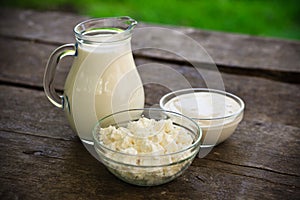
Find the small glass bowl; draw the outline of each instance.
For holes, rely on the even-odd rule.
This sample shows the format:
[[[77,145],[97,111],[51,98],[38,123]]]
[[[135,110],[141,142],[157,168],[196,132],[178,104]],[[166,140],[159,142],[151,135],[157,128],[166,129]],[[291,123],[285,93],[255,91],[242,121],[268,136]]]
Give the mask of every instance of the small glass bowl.
[[[163,184],[171,181],[182,174],[190,165],[200,149],[200,143],[202,135],[202,132],[196,122],[191,119],[178,113],[151,108],[145,108],[143,109],[133,109],[115,113],[103,118],[98,122],[93,131],[94,147],[98,155],[101,162],[106,166],[109,171],[122,180],[128,183],[141,186],[153,186]],[[129,122],[136,121],[143,117],[146,117],[150,119],[155,119],[156,121],[169,119],[172,120],[173,125],[180,127],[186,130],[193,140],[192,144],[184,148],[177,152],[166,154],[137,154],[135,155],[113,150],[99,140],[99,132],[101,128],[105,128],[110,126],[121,127],[126,127]]]
[[[232,135],[240,122],[243,118],[243,116],[245,105],[242,99],[234,95],[227,92],[213,89],[201,88],[190,88],[188,89],[178,90],[167,94],[162,97],[159,102],[162,109],[180,113],[184,114],[186,116],[191,118],[198,123],[202,130],[203,136],[201,140],[202,144],[202,148],[215,146],[224,141]],[[211,95],[211,101],[216,103],[214,105],[220,104],[221,106],[223,105],[225,107],[212,108],[210,109],[220,110],[224,109],[228,105],[222,103],[226,102],[224,98],[230,98],[226,100],[233,100],[233,102],[236,102],[238,108],[232,113],[225,113],[225,110],[223,116],[213,117],[197,117],[196,111],[194,114],[190,114],[185,111],[175,108],[170,108],[167,106],[170,101],[175,100],[175,98],[180,99],[180,95],[183,99],[175,101],[180,101],[180,105],[186,105],[188,104],[193,105],[198,104],[201,99],[196,96],[198,93],[205,93]],[[196,95],[190,99],[184,99],[182,95]],[[207,108],[199,107],[194,110],[209,109]]]

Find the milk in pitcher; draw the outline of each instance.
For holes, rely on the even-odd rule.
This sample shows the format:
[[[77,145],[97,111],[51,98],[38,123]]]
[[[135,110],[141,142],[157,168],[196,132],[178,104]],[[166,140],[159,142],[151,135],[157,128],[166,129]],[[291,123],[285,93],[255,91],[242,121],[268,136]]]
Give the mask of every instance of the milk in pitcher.
[[[72,128],[76,131],[83,142],[92,143],[92,131],[98,120],[108,115],[118,111],[136,108],[144,108],[144,92],[142,83],[134,62],[130,45],[130,38],[121,41],[111,42],[105,42],[98,44],[87,44],[79,43],[77,47],[77,55],[67,78],[64,89],[65,107],[68,119]],[[108,33],[105,37],[111,37]]]

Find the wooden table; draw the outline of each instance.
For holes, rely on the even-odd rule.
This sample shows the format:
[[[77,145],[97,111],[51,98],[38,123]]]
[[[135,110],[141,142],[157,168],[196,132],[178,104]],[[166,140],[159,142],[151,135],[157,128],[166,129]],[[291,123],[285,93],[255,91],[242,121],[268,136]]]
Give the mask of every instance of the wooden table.
[[[74,43],[73,26],[88,17],[56,12],[41,12],[25,10],[0,9],[0,79],[1,83],[0,136],[0,157],[0,199],[300,199],[300,85],[300,41],[282,40],[206,31],[179,27],[167,27],[181,32],[194,39],[206,49],[217,65],[222,75],[226,90],[243,98],[246,104],[246,109],[244,119],[234,134],[226,141],[216,147],[204,159],[196,158],[189,169],[182,176],[167,184],[155,187],[137,187],[122,182],[107,171],[104,166],[90,155],[81,143],[78,137],[70,128],[63,112],[48,102],[43,91],[42,82],[45,65],[50,53],[58,46],[65,43]],[[134,51],[136,64],[155,63],[167,65],[184,75],[193,87],[205,87],[204,83],[193,67],[183,59],[172,54],[155,50],[142,49]],[[146,105],[150,106],[156,104],[162,95],[169,91],[165,88],[154,84],[146,84],[145,88],[146,96]],[[150,32],[142,37],[132,38],[134,50],[146,42],[164,45],[168,41],[168,35],[152,37]],[[60,67],[56,83],[58,90],[62,91],[65,77],[68,71],[68,67]],[[174,41],[174,47],[188,54],[189,50],[181,49],[180,41]],[[140,73],[143,80],[147,78],[147,74]],[[164,78],[158,72],[153,72],[160,78]],[[149,27],[149,24],[141,24],[140,27]],[[213,75],[208,66],[205,70]],[[196,57],[195,62],[204,63]],[[62,66],[67,66],[68,61]]]

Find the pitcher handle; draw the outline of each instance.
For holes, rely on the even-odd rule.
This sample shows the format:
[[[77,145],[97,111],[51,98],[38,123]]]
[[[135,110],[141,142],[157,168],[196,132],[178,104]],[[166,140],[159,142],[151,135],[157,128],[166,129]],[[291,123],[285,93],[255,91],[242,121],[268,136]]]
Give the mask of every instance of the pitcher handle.
[[[44,75],[43,84],[44,90],[49,101],[59,108],[63,108],[64,106],[64,102],[63,95],[59,95],[55,90],[54,85],[54,80],[56,72],[57,67],[61,59],[65,57],[66,56],[75,56],[76,54],[76,46],[73,44],[66,44],[59,47],[53,51],[48,60],[45,71]]]

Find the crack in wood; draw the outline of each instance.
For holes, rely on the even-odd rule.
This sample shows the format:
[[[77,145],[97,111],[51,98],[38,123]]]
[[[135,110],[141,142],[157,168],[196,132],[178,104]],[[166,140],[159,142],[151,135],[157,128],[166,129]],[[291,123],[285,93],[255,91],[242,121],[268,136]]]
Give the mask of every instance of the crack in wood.
[[[64,44],[65,43],[50,41],[34,38],[28,37],[14,36],[2,34],[0,34],[0,37],[7,39],[22,41],[24,41],[36,43],[49,45],[56,46],[60,46]]]
[[[215,63],[220,72],[237,75],[241,75],[264,78],[276,81],[300,84],[300,72],[292,72],[276,70],[265,69],[246,67],[241,67],[233,65],[228,65],[220,63]],[[138,58],[150,59],[164,63],[183,65],[192,67],[193,65],[189,62],[185,60],[175,60],[171,58],[165,57],[159,57],[155,55],[144,54],[144,53],[133,52],[133,55]],[[12,36],[0,34],[0,38],[1,37],[8,39],[16,40],[21,41],[27,41],[42,44],[57,46],[64,45],[60,42],[49,41],[41,39],[29,38],[31,37]],[[207,63],[203,63],[196,61],[192,63],[199,64],[209,64]],[[205,67],[205,69],[210,69],[209,67]]]
[[[248,175],[235,173],[231,171],[227,170],[223,170],[230,174],[239,176],[243,176],[248,178],[252,178],[266,182],[268,182],[274,184],[282,185],[291,187],[296,188],[300,188],[300,187],[294,185],[282,183],[273,181],[271,181],[267,179],[262,178]]]
[[[59,137],[55,137],[47,135],[40,135],[33,133],[20,131],[14,130],[4,129],[0,129],[0,131],[11,133],[26,135],[31,136],[44,138],[58,140],[63,141],[78,142],[80,141],[78,137],[79,136],[74,136],[74,140],[73,138],[71,139]]]
[[[65,160],[61,157],[55,156],[56,155],[51,155],[44,151],[40,150],[24,150],[22,153],[29,155],[31,155],[43,157],[54,159],[56,159]]]
[[[253,77],[259,77],[281,82],[300,84],[300,73],[298,72],[292,72],[271,70],[255,68],[248,68],[236,66],[232,65],[233,66],[216,63],[216,65],[219,71],[224,73],[236,75],[241,75]],[[192,63],[190,62],[182,60],[175,60],[168,58],[156,57],[158,56],[145,55],[137,53],[133,53],[136,58],[150,59],[156,61],[163,63],[166,63],[180,65],[184,65],[189,67],[193,67]],[[209,65],[208,63],[194,62],[193,63],[203,65],[205,69],[210,70],[210,68],[209,67],[205,67],[205,65]]]
[[[27,84],[23,83],[16,82],[4,80],[0,80],[0,85],[9,86],[20,87],[24,88],[29,89],[40,91],[43,91],[44,90],[43,87],[36,85]]]
[[[9,86],[20,87],[28,89],[30,89],[38,91],[44,91],[44,88],[42,86],[34,85],[23,83],[16,82],[4,80],[0,80],[0,85]],[[55,89],[57,92],[62,93],[63,93],[63,90],[59,89]]]
[[[195,177],[203,183],[205,183],[205,181],[202,177],[198,176]]]
[[[227,161],[215,159],[203,158],[204,159],[212,161],[215,161],[228,164],[236,166],[244,167],[249,168],[257,169],[266,171],[271,172],[278,174],[291,176],[296,177],[300,177],[298,174],[286,173],[278,171],[268,168],[253,166],[247,165],[243,165],[234,163]]]
[[[36,156],[43,155],[43,151],[39,150],[24,150],[22,153],[29,155],[35,155]]]

